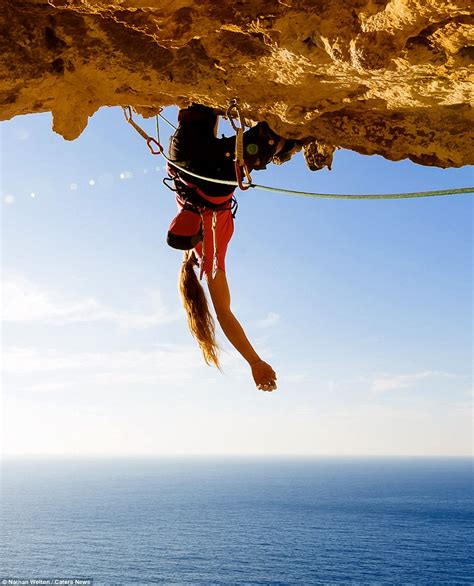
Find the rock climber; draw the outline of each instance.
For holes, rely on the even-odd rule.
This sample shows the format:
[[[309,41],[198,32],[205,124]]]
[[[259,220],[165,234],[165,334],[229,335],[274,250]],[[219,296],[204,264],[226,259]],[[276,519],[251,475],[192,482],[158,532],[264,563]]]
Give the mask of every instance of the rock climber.
[[[218,322],[229,341],[249,364],[257,388],[264,391],[276,390],[276,374],[272,367],[259,356],[247,337],[241,325],[231,310],[231,300],[225,269],[226,251],[234,231],[234,220],[237,203],[234,197],[235,186],[215,183],[193,177],[182,169],[207,178],[236,181],[236,171],[234,161],[236,136],[217,138],[219,114],[209,107],[194,104],[179,111],[177,130],[170,139],[169,160],[179,165],[180,170],[168,164],[168,182],[173,182],[179,212],[170,225],[167,238],[168,245],[185,251],[179,279],[179,288],[189,327],[200,347],[206,363],[220,368],[218,348],[215,337],[215,323],[208,306],[207,299],[200,281],[204,274]],[[264,168],[276,155],[289,157],[298,147],[295,141],[283,139],[272,131],[266,122],[261,122],[245,132],[243,138],[245,162],[249,171]],[[200,277],[195,273],[195,268],[199,271]]]

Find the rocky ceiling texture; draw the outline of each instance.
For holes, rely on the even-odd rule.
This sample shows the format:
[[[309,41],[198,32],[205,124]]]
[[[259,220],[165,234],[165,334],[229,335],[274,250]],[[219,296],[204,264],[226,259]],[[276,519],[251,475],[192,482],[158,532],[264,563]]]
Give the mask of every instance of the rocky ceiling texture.
[[[473,19],[470,0],[228,0],[0,0],[0,120],[7,120],[17,115],[52,111],[54,130],[70,141],[80,135],[93,113],[103,106],[131,105],[144,116],[153,115],[159,106],[184,105],[194,101],[225,110],[229,99],[237,97],[248,121],[266,120],[282,136],[302,139],[309,168],[316,169],[330,163],[332,151],[339,146],[365,154],[378,154],[392,160],[409,159],[424,165],[456,167],[473,162],[472,136],[473,60]]]

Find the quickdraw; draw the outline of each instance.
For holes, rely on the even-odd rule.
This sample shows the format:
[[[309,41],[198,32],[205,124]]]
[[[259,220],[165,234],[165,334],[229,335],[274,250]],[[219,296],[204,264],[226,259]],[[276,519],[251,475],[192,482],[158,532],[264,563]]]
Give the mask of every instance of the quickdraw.
[[[235,169],[238,186],[242,190],[249,189],[252,185],[252,179],[244,157],[244,148],[243,137],[245,125],[245,122],[236,98],[235,98],[230,101],[226,114],[233,129],[236,133],[235,158]]]
[[[159,141],[159,129],[158,132],[158,140],[148,135],[133,119],[132,107],[126,105],[123,109],[124,115],[126,120],[146,142],[149,149],[153,155],[160,155],[164,153],[164,150],[162,146]]]

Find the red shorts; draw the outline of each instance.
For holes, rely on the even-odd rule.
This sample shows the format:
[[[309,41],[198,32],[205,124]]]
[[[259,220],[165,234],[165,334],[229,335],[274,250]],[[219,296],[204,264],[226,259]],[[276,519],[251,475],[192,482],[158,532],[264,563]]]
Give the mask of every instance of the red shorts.
[[[201,274],[205,274],[208,279],[212,274],[213,270],[215,253],[214,246],[215,240],[217,252],[217,268],[225,271],[225,258],[228,245],[232,237],[234,230],[234,223],[232,213],[229,206],[223,209],[214,211],[210,209],[203,210],[201,215],[203,232],[203,240],[193,249],[199,262]],[[178,195],[176,199],[179,211],[183,209],[184,202]],[[213,231],[213,221],[215,215],[215,228]]]

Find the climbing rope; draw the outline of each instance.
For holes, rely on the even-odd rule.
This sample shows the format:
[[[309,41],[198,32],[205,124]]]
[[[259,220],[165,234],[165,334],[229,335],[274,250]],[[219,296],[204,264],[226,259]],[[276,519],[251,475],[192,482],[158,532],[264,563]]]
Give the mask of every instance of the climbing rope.
[[[456,188],[440,190],[383,194],[342,194],[322,193],[299,191],[276,187],[261,185],[250,182],[246,185],[244,189],[252,188],[277,193],[299,196],[324,199],[371,200],[408,199],[412,198],[474,194],[474,186],[470,187]],[[171,160],[165,155],[164,150],[160,142],[147,134],[133,119],[131,107],[128,106],[123,108],[126,120],[145,140],[152,154],[157,155],[162,155],[165,160],[173,167],[195,178],[218,184],[228,185],[236,187],[240,187],[239,182],[210,178],[197,174],[186,169]],[[174,128],[177,128],[160,113],[156,117],[158,126],[158,116]],[[154,144],[158,150],[153,149]]]

